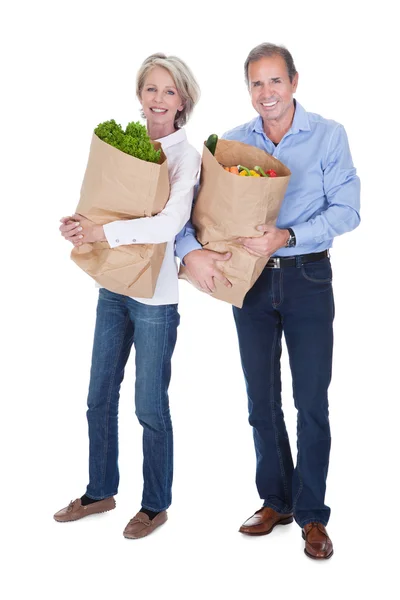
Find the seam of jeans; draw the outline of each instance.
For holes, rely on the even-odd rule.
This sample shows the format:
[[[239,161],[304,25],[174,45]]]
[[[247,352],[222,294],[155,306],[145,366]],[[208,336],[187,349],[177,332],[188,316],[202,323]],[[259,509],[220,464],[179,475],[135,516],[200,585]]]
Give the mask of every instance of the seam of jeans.
[[[279,289],[279,300],[275,302],[274,289],[274,281],[273,279],[272,290],[272,305],[274,309],[278,308],[282,303],[284,299],[283,290],[283,269],[280,269],[272,273],[274,278],[274,274],[275,275],[279,277],[278,285]]]
[[[293,510],[295,511],[297,504],[297,502],[303,490],[304,485],[303,482],[299,467],[300,459],[300,454],[301,450],[300,449],[300,444],[299,447],[297,458],[297,462],[296,469],[299,480],[299,488],[297,493],[294,499],[293,500]]]
[[[121,337],[121,341],[119,349],[117,354],[117,358],[115,362],[113,374],[110,378],[110,383],[109,387],[107,400],[106,405],[106,422],[105,441],[103,450],[104,452],[105,460],[103,465],[102,484],[103,485],[102,489],[103,491],[105,486],[106,472],[106,468],[108,451],[109,435],[108,437],[109,423],[109,410],[112,392],[113,384],[115,377],[116,370],[121,356],[122,349],[124,345],[126,332],[128,324],[130,320],[129,313],[125,319],[124,333]],[[117,438],[117,444],[118,442],[118,436]]]
[[[168,305],[165,305],[164,313],[165,315],[164,340],[163,350],[162,354],[162,358],[160,362],[159,391],[159,410],[160,414],[163,424],[164,431],[166,431],[166,426],[163,414],[162,407],[162,383],[163,379],[164,359],[166,350],[168,335]],[[166,497],[168,481],[168,469],[166,469],[164,481],[164,497]],[[165,435],[165,447],[167,462],[169,454],[168,435]]]
[[[275,385],[274,367],[275,353],[277,343],[278,333],[278,329],[276,326],[275,328],[272,351],[271,358],[271,385],[272,391],[271,395],[270,404],[272,416],[272,421],[274,429],[275,437],[275,443],[279,461],[280,469],[284,487],[285,499],[286,506],[288,506],[288,488],[286,479],[286,475],[283,462],[282,456],[279,445],[278,438],[278,430],[276,426],[276,416],[274,404],[274,393],[273,393]]]

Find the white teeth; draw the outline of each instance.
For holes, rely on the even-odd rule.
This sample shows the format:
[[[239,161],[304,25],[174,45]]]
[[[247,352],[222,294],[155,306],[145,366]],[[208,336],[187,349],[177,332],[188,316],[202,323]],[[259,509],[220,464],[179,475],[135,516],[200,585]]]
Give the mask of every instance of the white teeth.
[[[277,102],[278,101],[274,101],[274,102],[267,103],[263,103],[262,102],[263,106],[270,107],[274,106]]]
[[[158,113],[162,113],[166,112],[166,109],[160,109],[152,108],[151,110],[154,112]]]

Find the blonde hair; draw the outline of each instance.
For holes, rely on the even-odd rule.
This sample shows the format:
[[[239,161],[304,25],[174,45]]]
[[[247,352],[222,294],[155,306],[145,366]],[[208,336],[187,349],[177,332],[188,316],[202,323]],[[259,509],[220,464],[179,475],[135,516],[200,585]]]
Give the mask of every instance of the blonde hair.
[[[200,97],[200,88],[193,74],[187,65],[179,58],[175,56],[167,56],[161,53],[155,53],[144,60],[138,72],[136,80],[136,96],[140,99],[146,77],[150,70],[157,66],[163,67],[169,72],[175,83],[178,93],[184,104],[184,108],[176,113],[174,124],[177,129],[184,126],[188,120],[194,108]],[[144,118],[143,110],[141,114]]]

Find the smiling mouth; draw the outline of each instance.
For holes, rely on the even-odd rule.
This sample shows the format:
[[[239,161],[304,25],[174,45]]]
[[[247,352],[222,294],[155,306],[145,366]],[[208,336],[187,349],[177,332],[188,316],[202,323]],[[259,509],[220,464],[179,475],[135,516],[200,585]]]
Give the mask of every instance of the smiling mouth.
[[[276,107],[277,101],[272,101],[274,102],[263,103],[263,102],[261,103],[263,107],[268,108],[273,108],[275,105]]]
[[[151,108],[150,109],[151,111],[156,114],[165,114],[167,111],[167,109]]]

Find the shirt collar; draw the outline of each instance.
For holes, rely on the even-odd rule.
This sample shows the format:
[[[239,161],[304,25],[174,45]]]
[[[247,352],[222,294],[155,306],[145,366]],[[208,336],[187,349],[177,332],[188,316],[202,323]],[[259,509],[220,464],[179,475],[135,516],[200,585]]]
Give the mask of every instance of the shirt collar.
[[[185,130],[183,129],[179,129],[170,135],[154,140],[161,143],[163,150],[181,142],[187,139]]]
[[[293,134],[298,133],[301,131],[310,131],[310,126],[308,117],[307,113],[303,107],[294,99],[295,105],[295,111],[293,121],[291,126],[288,132]],[[254,120],[253,131],[264,134],[263,124],[262,117],[260,116]]]

